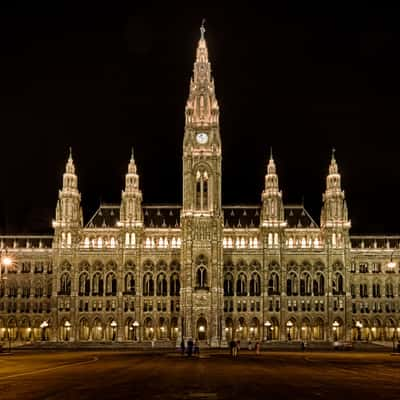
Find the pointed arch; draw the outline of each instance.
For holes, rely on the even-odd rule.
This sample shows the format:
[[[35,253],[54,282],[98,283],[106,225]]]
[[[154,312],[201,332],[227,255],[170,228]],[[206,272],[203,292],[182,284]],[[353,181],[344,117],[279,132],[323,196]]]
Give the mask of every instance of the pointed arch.
[[[170,296],[179,296],[180,294],[180,283],[179,274],[176,272],[175,272],[171,274],[170,279]]]
[[[113,272],[109,272],[106,276],[106,295],[110,295],[115,296],[117,295],[117,283],[116,274]]]
[[[253,272],[251,276],[250,283],[250,296],[260,296],[261,294],[261,280],[260,276],[257,272]]]
[[[143,276],[143,296],[154,296],[154,282],[152,273],[148,272]]]
[[[63,272],[60,278],[60,295],[71,295],[71,275],[67,272]]]
[[[156,295],[159,296],[167,296],[167,281],[166,276],[164,272],[162,272],[158,274],[157,278]]]

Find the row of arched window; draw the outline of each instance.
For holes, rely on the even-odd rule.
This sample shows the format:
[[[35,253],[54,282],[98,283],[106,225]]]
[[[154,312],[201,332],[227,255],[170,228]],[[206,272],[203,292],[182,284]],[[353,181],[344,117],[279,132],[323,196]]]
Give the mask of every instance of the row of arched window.
[[[154,282],[153,273],[148,272],[144,275],[143,280],[143,296],[168,296],[168,292],[170,296],[179,296],[180,288],[180,281],[179,276],[176,272],[172,274],[169,279],[169,288],[168,285],[167,277],[165,273],[159,273],[156,277]]]
[[[230,237],[224,237],[223,240],[223,247],[226,248],[258,248],[259,246],[259,242],[257,237],[252,237],[248,238],[244,237],[238,237],[234,238]]]
[[[386,297],[394,297],[395,293],[394,292],[394,285],[392,281],[388,281],[384,284],[380,284],[382,283],[376,282],[372,283],[372,285],[368,284],[369,283],[362,282],[358,284],[352,283],[350,287],[352,297],[356,297],[358,295],[361,297],[369,297],[371,294],[373,298],[378,298],[384,295]],[[400,284],[398,290],[398,294],[400,294]]]
[[[224,279],[224,296],[234,296],[236,293],[236,296],[261,296],[261,279],[258,273],[255,272],[251,274],[249,281],[245,273],[240,273],[237,277],[236,281],[231,273],[226,273]]]
[[[79,295],[90,296],[97,296],[108,295],[117,296],[117,280],[115,272],[110,272],[105,276],[99,272],[94,273],[91,278],[88,273],[84,272],[79,275]],[[179,296],[180,286],[180,281],[178,273],[174,273],[170,276],[168,285],[166,273],[159,273],[154,280],[152,272],[147,272],[143,278],[143,296],[167,296],[169,291],[169,296]],[[60,278],[60,286],[59,295],[70,295],[72,287],[71,284],[71,276],[68,272],[64,272]],[[125,275],[124,282],[124,294],[136,295],[136,284],[134,274],[130,272]]]

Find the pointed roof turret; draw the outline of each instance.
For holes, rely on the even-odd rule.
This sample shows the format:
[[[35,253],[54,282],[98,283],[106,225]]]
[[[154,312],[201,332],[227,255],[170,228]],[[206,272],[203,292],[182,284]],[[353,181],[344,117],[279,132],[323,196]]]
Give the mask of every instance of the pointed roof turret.
[[[269,162],[267,168],[268,175],[269,174],[276,174],[276,166],[273,157],[272,151],[272,147],[271,146],[270,153],[270,157]]]
[[[137,170],[134,158],[134,149],[132,146],[131,154],[130,163],[129,161],[128,170],[128,174],[136,174]]]
[[[215,93],[214,81],[211,75],[211,66],[208,57],[208,53],[207,44],[205,38],[205,28],[204,26],[205,20],[203,19],[200,29],[200,37],[196,51],[196,57],[193,70],[193,77],[191,78],[189,95],[186,106],[186,125],[205,127],[218,124],[219,118],[219,108]]]
[[[75,174],[75,168],[72,156],[72,147],[69,147],[69,155],[68,160],[66,166],[66,173],[73,174]]]
[[[336,149],[334,148],[332,148],[331,165],[330,163],[329,170],[329,174],[338,174],[338,168],[335,157],[335,153]]]

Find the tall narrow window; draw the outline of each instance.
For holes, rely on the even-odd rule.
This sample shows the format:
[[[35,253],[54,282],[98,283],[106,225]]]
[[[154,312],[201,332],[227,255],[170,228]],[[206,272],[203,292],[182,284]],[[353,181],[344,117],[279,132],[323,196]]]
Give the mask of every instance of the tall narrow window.
[[[209,190],[208,179],[209,179],[207,171],[203,170],[198,170],[196,173],[196,209],[199,210],[207,210],[209,207],[209,197],[208,188]]]

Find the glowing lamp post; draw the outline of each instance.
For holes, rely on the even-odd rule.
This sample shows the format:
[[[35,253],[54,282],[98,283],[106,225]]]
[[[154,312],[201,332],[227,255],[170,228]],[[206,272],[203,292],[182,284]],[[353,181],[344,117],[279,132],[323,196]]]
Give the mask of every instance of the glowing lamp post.
[[[139,326],[139,322],[135,320],[132,325],[133,326],[134,334],[134,340],[137,341],[137,330]]]
[[[266,330],[265,335],[265,340],[270,340],[270,332],[272,328],[271,329],[272,324],[269,320],[265,321],[264,325]]]
[[[2,252],[0,260],[0,281],[2,277],[2,267],[4,267],[4,273],[6,274],[13,264],[13,259],[12,257],[8,255],[8,252],[7,247],[4,251],[4,256],[3,254],[3,250]],[[6,276],[4,276],[3,279],[6,279]]]
[[[293,326],[293,322],[290,320],[289,320],[286,325],[287,327],[288,332],[287,335],[288,341],[292,340],[291,339],[291,330]]]
[[[116,337],[116,331],[117,323],[114,319],[113,321],[111,321],[110,325],[112,328],[112,333],[113,331],[112,337],[112,341],[115,341]]]
[[[397,265],[395,261],[393,261],[393,252],[392,252],[390,257],[390,261],[387,263],[387,267],[389,271],[394,271],[394,270],[396,266]]]
[[[47,328],[49,324],[48,325],[48,321],[44,320],[46,321],[43,321],[40,325],[41,330],[42,328],[42,341],[45,341],[46,339],[46,328]]]
[[[337,331],[339,326],[339,322],[338,321],[334,321],[332,325],[333,327],[334,337],[334,341],[337,341],[338,339],[338,335]]]
[[[69,341],[71,325],[71,323],[67,320],[66,322],[65,320],[64,326],[66,330],[65,340],[68,341]]]
[[[361,330],[363,326],[361,322],[360,321],[356,321],[357,335],[357,340],[361,340]]]

